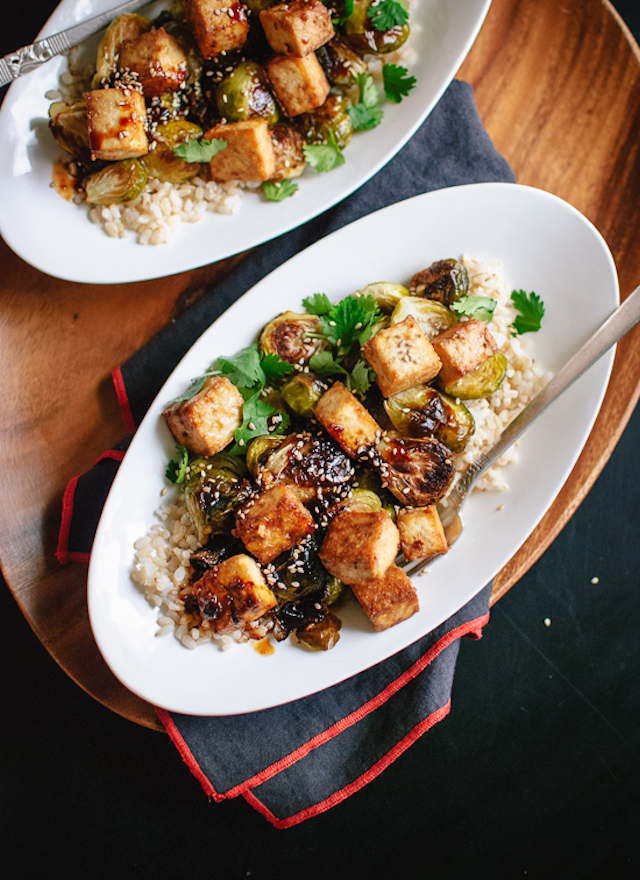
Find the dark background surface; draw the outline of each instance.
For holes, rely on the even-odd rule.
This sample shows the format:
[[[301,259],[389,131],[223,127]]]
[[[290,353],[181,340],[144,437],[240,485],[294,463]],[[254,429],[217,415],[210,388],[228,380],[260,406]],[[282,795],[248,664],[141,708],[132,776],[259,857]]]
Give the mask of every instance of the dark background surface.
[[[210,803],[166,736],[137,726],[113,714],[85,694],[55,664],[29,628],[6,587],[0,587],[0,844],[3,875],[11,880],[57,874],[66,878],[174,878],[196,873],[215,878],[269,878],[282,875],[310,880],[333,875],[352,878],[428,876],[439,878],[640,878],[640,516],[636,455],[640,449],[640,412],[636,412],[590,494],[550,549],[493,610],[482,641],[462,644],[449,716],[419,740],[375,781],[331,811],[286,831],[276,830],[241,799],[217,805]],[[24,13],[16,6],[0,31],[0,55],[31,41],[56,4],[32,0]],[[619,0],[615,5],[638,39],[640,35],[639,0]]]

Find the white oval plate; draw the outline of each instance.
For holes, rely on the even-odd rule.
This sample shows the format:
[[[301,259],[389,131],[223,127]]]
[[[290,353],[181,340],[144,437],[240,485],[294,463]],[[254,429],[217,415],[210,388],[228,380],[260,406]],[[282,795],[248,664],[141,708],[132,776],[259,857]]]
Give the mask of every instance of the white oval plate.
[[[69,280],[90,283],[121,283],[160,277],[185,271],[231,256],[295,228],[326,210],[360,187],[391,159],[427,117],[451,81],[470,48],[490,6],[490,0],[419,0],[414,20],[413,47],[420,52],[410,71],[418,80],[415,89],[400,104],[384,103],[385,119],[375,131],[356,134],[345,152],[346,164],[329,173],[319,174],[310,169],[304,172],[296,196],[275,204],[248,193],[233,216],[209,213],[197,224],[182,223],[166,245],[140,246],[132,232],[126,239],[112,239],[87,219],[87,209],[63,200],[51,187],[53,159],[62,154],[47,128],[49,102],[44,93],[57,87],[60,75],[66,68],[66,58],[58,57],[12,84],[0,110],[0,192],[0,232],[9,246],[24,260],[47,274]],[[39,36],[49,35],[118,4],[113,0],[63,0]],[[34,217],[39,233],[34,233]]]
[[[536,292],[547,305],[542,330],[536,335],[533,354],[544,368],[556,371],[618,305],[617,275],[610,252],[597,230],[570,205],[540,190],[511,184],[478,184],[431,192],[376,212],[323,239],[278,268],[249,291],[202,335],[167,381],[138,430],[120,468],[103,512],[92,553],[88,585],[90,621],[99,647],[111,669],[128,688],[155,705],[186,714],[208,715],[246,713],[294,700],[334,684],[386,658],[435,628],[479,592],[517,551],[550,506],[577,459],[598,412],[607,384],[614,353],[608,354],[541,417],[520,442],[519,460],[508,469],[508,492],[474,494],[464,508],[465,531],[450,552],[433,563],[427,575],[416,578],[421,608],[412,618],[384,632],[375,633],[356,604],[344,619],[340,639],[333,651],[312,653],[286,642],[277,645],[274,655],[263,657],[246,644],[224,652],[208,645],[189,652],[172,636],[156,638],[156,614],[130,579],[134,541],[151,528],[174,443],[160,415],[168,402],[183,393],[191,378],[200,374],[220,355],[231,354],[251,343],[262,326],[282,309],[300,309],[305,296],[322,291],[335,301],[372,282],[386,280],[405,282],[417,271],[437,259],[463,253],[475,259],[501,263],[509,286]]]

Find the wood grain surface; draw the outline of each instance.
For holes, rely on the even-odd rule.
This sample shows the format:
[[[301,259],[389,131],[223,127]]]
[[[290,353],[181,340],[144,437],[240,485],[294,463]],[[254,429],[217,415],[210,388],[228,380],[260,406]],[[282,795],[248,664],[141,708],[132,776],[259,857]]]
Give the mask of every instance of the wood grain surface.
[[[93,640],[86,610],[86,565],[60,566],[55,558],[62,495],[69,479],[89,468],[99,454],[121,438],[123,427],[110,372],[228,271],[238,258],[158,281],[118,285],[85,285],[52,279],[24,263],[0,239],[0,447],[1,457],[0,556],[4,578],[37,636],[68,675],[97,700],[132,721],[161,730],[153,708],[123,687],[108,670]],[[520,183],[536,186],[566,199],[593,222],[610,245],[618,268],[623,298],[640,282],[640,250],[633,238],[640,227],[640,161],[637,134],[640,129],[640,55],[636,44],[607,0],[494,0],[485,23],[458,76],[473,85],[480,115],[499,152],[509,161]],[[540,525],[496,578],[492,602],[511,588],[553,540],[580,504],[610,455],[638,399],[640,376],[640,326],[619,343],[608,393],[587,445],[567,482]]]

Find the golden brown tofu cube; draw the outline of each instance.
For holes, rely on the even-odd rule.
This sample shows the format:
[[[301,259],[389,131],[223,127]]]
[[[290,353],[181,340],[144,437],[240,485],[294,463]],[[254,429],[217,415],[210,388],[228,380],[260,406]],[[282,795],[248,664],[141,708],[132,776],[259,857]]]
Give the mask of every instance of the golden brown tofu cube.
[[[277,605],[277,598],[268,586],[263,574],[255,560],[248,555],[238,554],[217,565],[214,569],[218,583],[231,594],[236,618],[242,621],[249,622],[260,618],[268,611]]]
[[[378,332],[363,347],[363,354],[376,375],[377,383],[385,398],[430,381],[440,372],[440,360],[433,347],[413,316],[409,315],[402,321]]]
[[[148,141],[146,131],[146,108],[143,94],[130,88],[120,89],[110,88],[91,91],[86,93],[87,119],[91,152],[92,158],[114,161],[141,156],[148,152]]]
[[[242,423],[243,397],[235,386],[225,377],[214,376],[206,380],[201,390],[187,401],[173,404],[164,411],[163,415],[169,429],[178,443],[184,446],[192,453],[199,455],[212,455],[224,449],[234,438],[235,431]]]
[[[354,458],[358,458],[374,445],[382,433],[381,428],[368,411],[341,382],[337,381],[323,395],[314,408],[314,415],[326,430],[348,455]]]
[[[419,602],[417,593],[409,577],[395,565],[391,565],[382,578],[369,580],[351,585],[352,590],[362,608],[377,631],[382,631],[409,618],[419,610]]]
[[[498,346],[484,322],[478,319],[473,319],[467,322],[457,324],[437,336],[432,340],[432,344],[442,364],[439,379],[445,386],[456,382],[468,373],[478,368],[481,363],[497,351]]]
[[[287,116],[292,117],[315,109],[323,104],[330,91],[330,86],[323,69],[313,52],[303,57],[277,55],[266,63],[266,70],[276,95]]]
[[[319,48],[334,36],[334,29],[328,8],[319,0],[293,0],[295,2],[280,4],[261,11],[259,17],[269,45],[277,53],[302,57]]]
[[[386,511],[375,512],[371,511],[348,510],[337,515],[330,524],[319,553],[321,561],[327,570],[346,584],[350,584],[381,577],[395,560],[399,546],[399,535],[397,527]]]
[[[151,97],[178,90],[186,80],[187,72],[187,57],[177,40],[161,27],[143,33],[135,38],[124,40],[120,48],[118,64],[121,71],[130,71],[136,75],[145,95]]]
[[[448,553],[448,544],[436,505],[429,505],[422,508],[406,508],[399,510],[397,517],[397,526],[399,531],[401,548],[407,561]]]
[[[218,181],[236,180],[249,181],[268,180],[274,175],[276,165],[274,148],[266,121],[262,119],[251,119],[245,121],[217,125],[206,133],[206,140],[219,139],[226,141],[226,147],[218,152],[210,161],[211,176]]]
[[[312,516],[289,487],[278,482],[261,493],[237,513],[233,534],[241,540],[248,552],[263,565],[267,564],[284,552],[292,548],[315,530],[315,524]]]
[[[202,54],[206,60],[242,47],[246,41],[248,33],[248,23],[246,6],[236,0],[184,0],[183,9],[187,21],[190,25]]]

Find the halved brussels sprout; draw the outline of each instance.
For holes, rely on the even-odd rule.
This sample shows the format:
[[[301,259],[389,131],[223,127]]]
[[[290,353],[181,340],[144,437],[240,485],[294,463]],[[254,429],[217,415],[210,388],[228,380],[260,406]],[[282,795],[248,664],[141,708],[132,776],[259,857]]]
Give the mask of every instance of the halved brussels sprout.
[[[312,535],[291,550],[279,557],[274,564],[278,579],[278,583],[273,586],[273,590],[281,601],[292,601],[311,596],[318,602],[326,605],[326,599],[330,592],[335,597],[336,591],[334,579],[323,566],[318,555],[318,546],[314,535]]]
[[[306,167],[306,161],[303,150],[303,140],[301,134],[291,126],[285,123],[277,123],[270,131],[272,143],[274,148],[276,165],[272,180],[292,179],[301,175]]]
[[[287,311],[279,315],[266,325],[261,334],[259,344],[261,351],[265,354],[274,353],[287,362],[294,364],[307,364],[312,355],[322,350],[326,346],[321,338],[314,338],[314,334],[319,334],[322,328],[321,320],[318,316],[305,313],[298,313]]]
[[[143,190],[148,178],[146,169],[139,159],[131,158],[110,164],[88,177],[85,183],[86,200],[89,204],[98,205],[108,205],[122,203],[136,198]]]
[[[338,640],[341,623],[337,617],[328,611],[326,607],[309,597],[285,603],[279,606],[274,613],[275,630],[274,635],[277,640],[284,640],[294,631],[299,641],[310,648],[318,650],[327,650],[332,648]]]
[[[397,50],[406,42],[410,33],[410,26],[408,22],[403,25],[397,25],[387,30],[377,30],[373,25],[369,16],[370,9],[374,0],[354,0],[352,10],[344,24],[345,39],[354,50],[361,54],[386,54]]]
[[[202,164],[189,162],[174,153],[174,148],[191,140],[198,140],[203,134],[202,129],[197,125],[185,119],[175,119],[158,126],[155,131],[155,147],[145,155],[143,161],[148,171],[149,175],[162,181],[177,184],[190,180],[200,172]]]
[[[445,419],[445,411],[441,396],[434,388],[426,385],[419,385],[388,398],[383,402],[386,412],[395,429],[402,434],[412,437],[426,437],[432,435],[436,429]]]
[[[401,298],[392,313],[390,321],[392,325],[401,322],[409,315],[413,316],[425,334],[430,340],[459,322],[459,318],[447,307],[438,302],[415,296],[406,296]]]
[[[403,505],[422,507],[437,502],[446,494],[455,474],[455,467],[451,451],[442,443],[434,438],[417,439],[407,438],[397,438],[386,434],[375,447],[380,458],[378,464],[383,483]]]
[[[281,388],[281,395],[289,408],[298,415],[309,418],[313,418],[313,409],[323,394],[327,387],[321,380],[311,373],[298,373]]]
[[[333,648],[339,639],[339,631],[342,625],[340,619],[331,612],[327,612],[323,619],[310,624],[303,629],[296,630],[296,636],[299,642],[312,650],[329,650]]]
[[[334,514],[338,512],[350,511],[354,510],[361,511],[379,512],[383,509],[383,505],[380,496],[375,492],[369,489],[361,488],[354,488],[349,497],[332,507],[330,513]]]
[[[443,391],[451,397],[466,400],[478,399],[490,396],[496,391],[504,379],[508,365],[505,355],[498,351],[481,363],[479,367],[464,376],[456,382],[443,387]]]
[[[436,301],[448,306],[466,296],[469,289],[469,281],[467,269],[463,264],[454,259],[436,261],[430,266],[413,276],[410,283],[410,290],[413,295],[420,296]]]
[[[126,13],[119,16],[111,22],[98,46],[96,64],[96,70],[92,82],[92,89],[100,88],[101,84],[106,83],[117,68],[117,61],[121,46],[125,40],[138,38],[142,34],[152,28],[152,23],[148,18],[134,13]]]
[[[349,103],[345,97],[339,94],[330,94],[322,105],[315,110],[301,115],[298,120],[303,139],[308,144],[326,144],[332,135],[338,147],[342,150],[349,142],[353,132],[353,125],[348,111]]]
[[[375,301],[381,311],[387,314],[391,314],[398,304],[402,297],[409,295],[409,290],[402,285],[394,282],[377,282],[366,286],[366,287],[356,292],[355,296],[371,296]]]
[[[53,136],[60,145],[76,159],[88,163],[91,159],[91,149],[88,130],[86,102],[78,100],[70,103],[60,102],[55,102],[49,106],[49,123]]]
[[[212,533],[225,533],[229,531],[233,521],[235,510],[249,499],[253,491],[252,485],[248,479],[245,461],[240,457],[218,452],[215,456],[197,458],[189,462],[188,474],[184,484],[184,493],[186,505],[196,527],[201,541]]]
[[[255,477],[272,452],[282,444],[283,440],[282,436],[275,436],[271,434],[266,434],[255,438],[251,442],[247,448],[246,459],[246,465],[250,473]]]
[[[302,502],[309,504],[313,502],[328,503],[348,490],[353,478],[354,471],[351,461],[344,451],[324,432],[313,435],[291,434],[269,457],[262,468],[262,472],[268,474],[273,478],[288,485]]]
[[[349,87],[353,85],[357,74],[366,73],[368,68],[363,58],[341,38],[334,38],[315,51],[329,81],[333,85],[341,87]]]
[[[461,401],[453,398],[446,394],[440,393],[445,415],[445,421],[439,423],[434,430],[434,436],[438,439],[454,453],[461,453],[475,432],[475,421],[471,412]]]
[[[276,100],[270,89],[269,83],[263,68],[254,61],[245,61],[238,64],[219,84],[216,91],[216,102],[219,115],[229,122],[238,122],[257,117],[264,118],[271,127],[278,121],[280,114]]]

